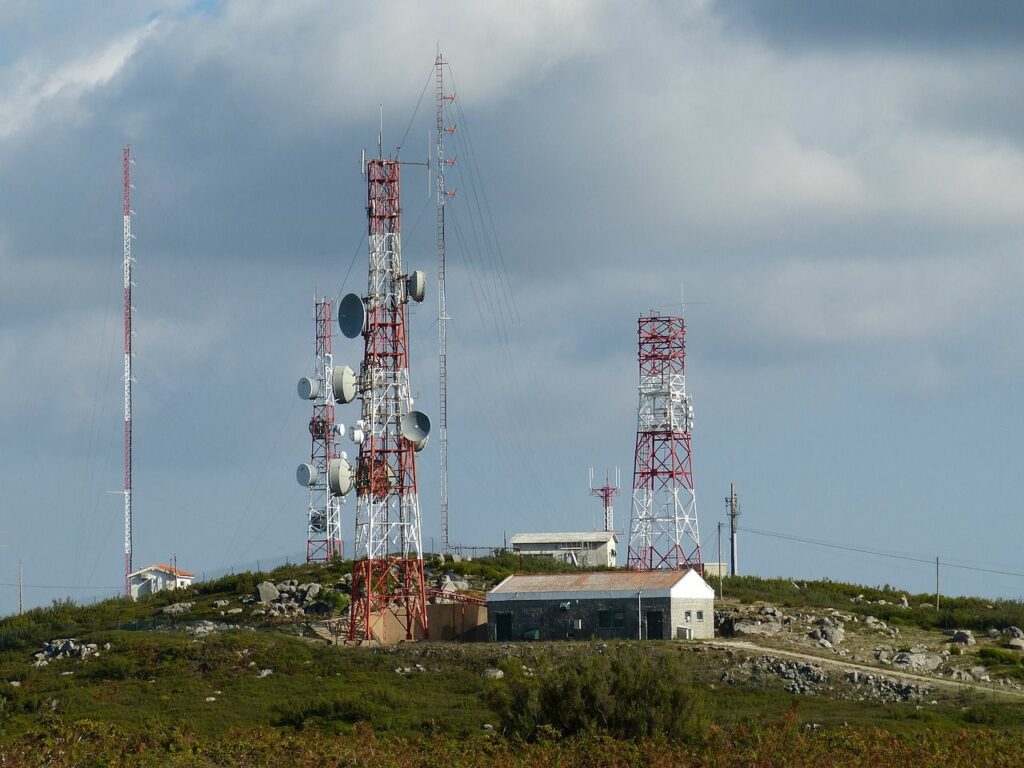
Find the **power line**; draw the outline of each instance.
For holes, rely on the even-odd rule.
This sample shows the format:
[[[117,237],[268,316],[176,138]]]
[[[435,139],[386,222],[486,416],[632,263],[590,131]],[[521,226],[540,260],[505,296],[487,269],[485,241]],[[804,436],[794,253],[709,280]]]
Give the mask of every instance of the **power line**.
[[[931,565],[935,562],[934,558],[906,555],[856,546],[842,544],[781,533],[745,527],[740,527],[741,531],[774,538],[840,550],[885,557],[892,559]],[[953,563],[943,560],[942,567],[999,575],[1003,575],[1024,578],[1024,573],[1019,572]]]

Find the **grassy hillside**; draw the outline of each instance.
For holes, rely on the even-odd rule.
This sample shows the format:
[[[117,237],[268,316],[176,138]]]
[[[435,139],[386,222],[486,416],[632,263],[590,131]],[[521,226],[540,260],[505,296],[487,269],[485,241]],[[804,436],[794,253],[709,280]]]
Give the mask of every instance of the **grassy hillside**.
[[[933,693],[936,702],[887,704],[825,695],[795,697],[767,676],[739,684],[723,684],[723,670],[738,660],[731,653],[694,643],[617,643],[423,644],[381,648],[332,648],[311,637],[304,618],[271,618],[249,612],[223,617],[214,600],[238,605],[262,580],[312,582],[342,586],[351,565],[291,565],[266,574],[241,573],[135,602],[117,599],[81,607],[65,601],[0,621],[0,762],[5,765],[280,765],[281,750],[289,750],[289,764],[301,765],[328,754],[341,766],[368,747],[374,755],[360,763],[371,766],[450,765],[730,765],[754,763],[791,765],[872,764],[871,751],[884,743],[887,765],[976,764],[983,755],[995,766],[1024,758],[1024,705],[969,689]],[[945,600],[943,611],[916,607],[930,596],[908,596],[911,608],[897,608],[899,590],[843,584],[740,577],[724,582],[728,600],[817,610],[831,608],[924,629],[958,626],[980,629],[1024,624],[1019,603],[968,598]],[[508,555],[435,567],[463,575],[478,592],[514,571],[550,570],[551,563]],[[98,657],[56,659],[39,668],[30,663],[42,644],[59,637],[76,637],[100,648]],[[991,670],[1024,670],[1017,654],[987,646],[973,651]],[[201,618],[240,626],[198,637],[187,629]],[[173,617],[161,612],[169,604],[185,600],[196,603],[188,615]],[[484,671],[502,669],[500,680],[484,675]]]

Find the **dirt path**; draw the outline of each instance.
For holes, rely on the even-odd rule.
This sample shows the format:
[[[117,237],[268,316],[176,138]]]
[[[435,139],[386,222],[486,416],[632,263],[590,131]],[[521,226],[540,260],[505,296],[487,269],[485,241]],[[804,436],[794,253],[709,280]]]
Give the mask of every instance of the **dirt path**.
[[[950,689],[960,690],[966,688],[990,694],[1002,695],[1024,701],[1024,692],[988,684],[972,682],[964,682],[893,670],[885,668],[824,657],[812,654],[777,649],[742,640],[716,639],[705,641],[705,645],[716,648],[747,651],[761,655],[793,658],[842,670],[888,677]]]

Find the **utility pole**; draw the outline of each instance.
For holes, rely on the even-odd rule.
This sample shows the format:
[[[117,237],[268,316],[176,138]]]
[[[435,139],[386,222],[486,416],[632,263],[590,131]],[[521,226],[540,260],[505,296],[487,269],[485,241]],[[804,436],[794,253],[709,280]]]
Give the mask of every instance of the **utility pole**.
[[[719,600],[723,599],[723,579],[722,556],[721,542],[722,522],[718,521],[718,564],[719,586]]]
[[[19,615],[22,615],[24,610],[23,599],[23,590],[24,586],[23,577],[23,568],[22,561],[19,559],[19,572],[18,570],[19,578]]]
[[[940,565],[939,558],[937,555],[936,560],[936,587],[935,608],[937,612],[940,606],[940,585],[939,581],[940,571]]]
[[[731,552],[730,575],[737,576],[737,532],[738,528],[737,519],[740,513],[740,509],[738,499],[736,495],[734,484],[730,483],[730,494],[725,500],[730,520],[730,542]]]

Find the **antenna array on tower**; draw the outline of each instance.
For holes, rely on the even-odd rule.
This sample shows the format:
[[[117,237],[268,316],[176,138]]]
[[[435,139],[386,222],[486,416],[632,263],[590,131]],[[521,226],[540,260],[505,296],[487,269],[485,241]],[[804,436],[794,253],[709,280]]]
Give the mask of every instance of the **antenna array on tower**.
[[[683,317],[661,316],[653,312],[638,320],[639,400],[633,490],[633,500],[627,566],[637,570],[668,568],[692,568],[703,571],[697,519],[691,448],[693,417],[692,401],[685,388],[685,325]]]

